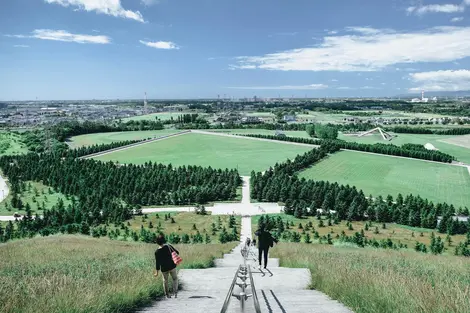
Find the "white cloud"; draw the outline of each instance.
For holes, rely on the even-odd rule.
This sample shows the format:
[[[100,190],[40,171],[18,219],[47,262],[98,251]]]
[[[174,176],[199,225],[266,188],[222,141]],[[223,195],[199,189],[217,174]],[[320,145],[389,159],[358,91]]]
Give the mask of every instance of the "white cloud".
[[[339,87],[335,89],[342,90],[352,90],[356,88],[346,87],[348,86],[341,86],[343,87]]]
[[[334,30],[326,32],[330,35],[334,35],[338,33],[338,31]]]
[[[33,38],[47,40],[62,41],[66,42],[87,43],[102,44],[106,44],[110,43],[111,39],[109,37],[101,35],[93,35],[73,34],[63,30],[37,29],[32,32],[32,35],[4,35],[8,37],[23,38]]]
[[[28,48],[31,46],[25,45],[15,45],[12,47],[23,48]]]
[[[374,30],[369,28],[361,29],[360,35],[325,36],[323,42],[316,46],[296,49],[258,56],[243,56],[237,58],[238,64],[231,66],[240,69],[252,69],[256,68],[269,70],[296,71],[374,71],[381,70],[388,66],[401,63],[436,62],[445,62],[457,60],[470,56],[470,27],[436,27],[418,32],[410,33],[392,33],[388,30]]]
[[[174,43],[169,41],[167,42],[164,41],[150,42],[139,40],[140,43],[146,45],[146,46],[158,49],[179,49],[179,47]]]
[[[158,3],[160,1],[158,0],[141,0],[141,3],[146,6],[150,6]]]
[[[465,19],[462,17],[455,17],[451,19],[451,23],[452,22],[454,23],[463,21]]]
[[[414,73],[410,74],[411,79],[417,86],[409,89],[410,92],[417,92],[422,90],[427,91],[453,91],[470,90],[470,70],[440,70],[442,71],[437,71]]]
[[[331,79],[332,82],[338,82],[338,80],[336,79]]]
[[[236,89],[240,89],[261,90],[317,90],[324,89],[328,88],[328,85],[322,84],[311,84],[309,85],[295,85],[273,86],[265,86],[243,87],[228,87],[226,88]]]
[[[447,4],[430,4],[432,5],[416,6],[412,6],[407,8],[407,12],[408,14],[412,14],[421,15],[429,13],[454,13],[461,12],[465,11],[465,6],[463,5]]]
[[[132,19],[141,22],[145,22],[140,12],[138,11],[125,10],[122,6],[120,0],[43,0],[46,2],[51,4],[54,3],[61,5],[65,7],[71,6],[75,6],[79,8],[77,9],[88,11],[94,11],[98,13],[129,19]]]
[[[373,35],[381,33],[394,33],[395,31],[391,29],[377,29],[369,27],[345,27],[346,31],[351,32],[356,32],[365,35]]]
[[[370,86],[363,86],[358,89],[367,90],[382,89],[380,88]]]

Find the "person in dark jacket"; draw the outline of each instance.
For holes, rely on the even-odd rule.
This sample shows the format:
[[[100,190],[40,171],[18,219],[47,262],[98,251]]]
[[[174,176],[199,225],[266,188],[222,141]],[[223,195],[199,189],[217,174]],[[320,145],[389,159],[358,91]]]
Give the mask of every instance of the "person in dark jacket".
[[[155,251],[156,269],[154,275],[156,278],[161,270],[163,277],[163,281],[164,293],[167,298],[171,298],[168,287],[169,277],[171,275],[173,283],[173,291],[175,298],[177,297],[178,285],[178,281],[176,267],[172,257],[172,252],[174,251],[179,254],[179,252],[172,246],[166,243],[165,236],[161,234],[157,237],[156,242],[158,246],[157,250]]]
[[[264,256],[264,268],[266,269],[268,261],[268,256],[269,248],[273,246],[273,244],[278,242],[271,234],[270,232],[266,230],[264,225],[262,225],[255,233],[256,236],[258,236],[258,244],[259,258],[258,256],[259,262],[259,266],[261,269],[262,263],[262,256]]]

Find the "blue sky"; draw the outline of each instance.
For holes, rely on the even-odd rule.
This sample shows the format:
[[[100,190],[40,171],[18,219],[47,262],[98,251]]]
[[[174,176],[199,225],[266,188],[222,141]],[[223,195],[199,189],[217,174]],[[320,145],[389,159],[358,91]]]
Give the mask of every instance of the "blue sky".
[[[145,90],[150,98],[214,98],[218,96],[249,97],[306,96],[312,97],[373,96],[388,96],[425,91],[470,90],[470,0],[417,1],[413,0],[204,0],[1,0],[0,8],[0,100],[93,99],[142,98]]]

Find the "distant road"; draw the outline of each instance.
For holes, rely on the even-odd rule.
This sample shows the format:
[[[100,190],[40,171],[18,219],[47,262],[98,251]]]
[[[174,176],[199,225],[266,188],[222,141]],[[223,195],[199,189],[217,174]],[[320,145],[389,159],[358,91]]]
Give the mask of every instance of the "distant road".
[[[104,151],[87,155],[85,156],[79,157],[79,159],[85,159],[92,158],[98,156],[100,156],[118,151],[123,150],[150,143],[157,141],[166,139],[177,136],[186,134],[192,132],[189,130],[185,130],[187,131],[183,131],[176,133],[167,135],[135,143]]]
[[[235,138],[254,140],[272,142],[284,144],[297,145],[302,146],[306,146],[314,148],[316,148],[321,147],[318,145],[310,144],[293,142],[287,141],[280,141],[271,139],[259,138],[244,136],[237,135],[233,134],[220,133],[216,132],[212,132],[197,130],[191,130],[192,133],[196,133],[208,135],[221,136]]]
[[[9,189],[5,179],[4,178],[0,176],[0,202],[1,202],[7,197],[9,193]]]

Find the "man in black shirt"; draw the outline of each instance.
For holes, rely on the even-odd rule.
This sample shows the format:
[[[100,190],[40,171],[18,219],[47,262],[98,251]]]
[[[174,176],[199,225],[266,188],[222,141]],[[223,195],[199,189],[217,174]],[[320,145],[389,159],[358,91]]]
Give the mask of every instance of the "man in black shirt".
[[[268,260],[268,256],[269,248],[273,246],[274,242],[277,243],[278,241],[272,236],[270,232],[266,230],[264,225],[261,225],[260,229],[255,232],[255,235],[258,236],[259,263],[259,267],[261,268],[262,262],[262,256],[264,253],[264,267],[266,270]]]
[[[175,263],[173,262],[172,253],[174,251],[179,254],[179,252],[172,246],[167,244],[164,235],[159,235],[156,240],[156,242],[159,246],[155,252],[156,269],[154,276],[157,277],[160,270],[163,275],[163,284],[165,296],[168,298],[171,298],[168,287],[169,275],[171,275],[173,282],[173,292],[176,299],[178,288],[178,281],[176,267]]]

